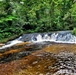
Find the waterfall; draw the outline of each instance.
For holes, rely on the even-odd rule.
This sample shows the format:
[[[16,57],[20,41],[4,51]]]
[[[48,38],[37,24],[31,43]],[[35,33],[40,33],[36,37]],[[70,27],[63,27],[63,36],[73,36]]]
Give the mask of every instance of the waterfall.
[[[41,35],[40,34],[36,37],[38,42],[42,41],[43,40]]]
[[[72,33],[67,31],[68,32],[64,31],[62,32],[57,32],[51,33],[39,34],[36,36],[33,35],[34,39],[33,37],[32,41],[30,40],[32,42],[40,42],[47,41],[59,43],[76,43],[76,36],[72,35]],[[50,35],[49,36],[49,34],[50,34]],[[35,39],[37,40],[34,40]]]
[[[50,42],[51,41],[56,41],[58,34],[59,33],[55,34],[57,33],[53,33],[51,36]]]
[[[19,43],[20,43],[24,42],[18,39],[23,38],[20,36],[19,38],[12,41],[7,42],[6,44],[1,47],[0,48],[0,49],[4,49],[10,47]]]
[[[45,34],[43,38],[43,41],[49,41],[51,39],[49,35],[48,37],[48,34]]]
[[[72,35],[73,34],[69,31],[59,31],[61,32],[56,32],[42,33],[36,33],[28,34],[24,34],[18,38],[12,41],[8,41],[4,46],[0,47],[0,49],[2,49],[10,47],[18,43],[25,42],[30,42],[34,43],[38,42],[42,42],[46,41],[58,43],[67,43],[74,44],[72,43],[76,44],[76,36]]]

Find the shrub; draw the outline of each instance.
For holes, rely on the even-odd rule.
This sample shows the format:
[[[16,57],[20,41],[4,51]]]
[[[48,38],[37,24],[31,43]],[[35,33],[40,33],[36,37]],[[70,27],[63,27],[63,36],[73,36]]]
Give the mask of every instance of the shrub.
[[[76,35],[76,27],[75,27],[72,32],[73,32],[74,35]]]

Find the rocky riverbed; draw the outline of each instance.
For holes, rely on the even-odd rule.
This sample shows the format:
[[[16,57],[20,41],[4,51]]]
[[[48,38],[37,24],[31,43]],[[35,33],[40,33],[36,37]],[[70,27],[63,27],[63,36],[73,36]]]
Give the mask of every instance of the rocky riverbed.
[[[76,75],[76,44],[59,44],[48,42],[33,43],[23,42],[25,43],[21,43],[9,48],[4,49],[0,50],[0,75]]]

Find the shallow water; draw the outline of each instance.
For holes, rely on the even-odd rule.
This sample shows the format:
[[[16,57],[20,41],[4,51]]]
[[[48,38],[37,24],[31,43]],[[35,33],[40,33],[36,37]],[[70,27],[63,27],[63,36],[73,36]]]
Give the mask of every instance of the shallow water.
[[[69,31],[58,31],[60,32],[46,33],[38,33],[28,34],[24,34],[18,38],[14,39],[16,40],[9,41],[3,45],[0,45],[0,75],[76,75],[76,36],[72,35],[73,34]]]
[[[76,75],[76,44],[59,44],[50,42],[46,41],[48,42],[44,42],[30,43],[26,42],[18,44],[14,46],[4,49],[0,50],[0,74],[3,75]]]

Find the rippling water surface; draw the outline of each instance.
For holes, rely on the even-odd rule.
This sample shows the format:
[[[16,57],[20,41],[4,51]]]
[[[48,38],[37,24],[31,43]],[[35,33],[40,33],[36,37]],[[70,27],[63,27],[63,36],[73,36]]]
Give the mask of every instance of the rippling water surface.
[[[26,34],[12,41],[7,42],[6,44],[1,47],[0,48],[0,75],[76,75],[76,37],[69,32],[58,32],[56,33],[43,33],[39,34],[41,33],[30,34]]]
[[[76,75],[76,44],[60,44],[49,42],[45,42],[33,43],[23,42],[25,43],[21,43],[9,48],[4,49],[0,50],[0,71],[1,75],[7,75],[5,74],[10,75]]]

